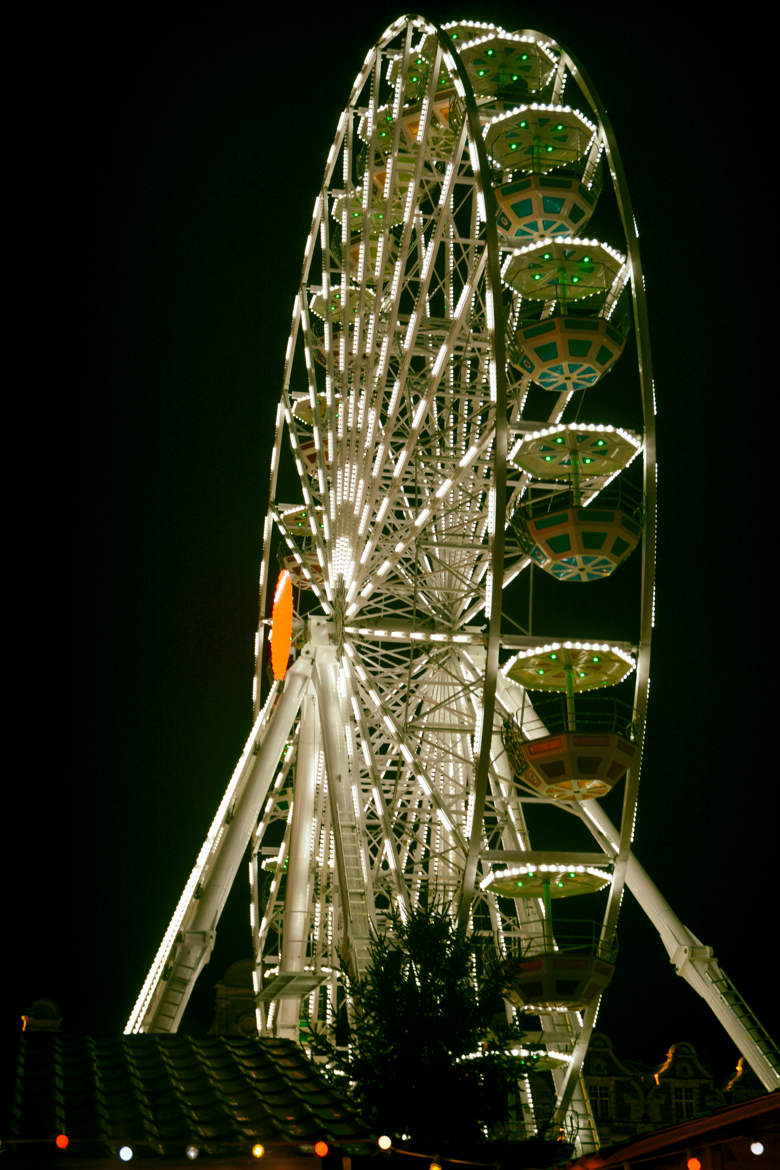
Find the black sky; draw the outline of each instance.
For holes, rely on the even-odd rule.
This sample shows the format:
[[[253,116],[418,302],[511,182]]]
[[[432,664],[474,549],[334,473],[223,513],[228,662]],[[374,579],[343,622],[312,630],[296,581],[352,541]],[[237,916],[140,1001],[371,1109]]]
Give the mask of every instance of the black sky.
[[[237,6],[185,20],[120,7],[117,26],[99,39],[77,18],[63,34],[69,64],[55,91],[60,138],[48,176],[66,242],[62,293],[48,309],[57,339],[32,355],[33,365],[53,388],[51,540],[38,613],[41,647],[29,681],[44,698],[28,738],[38,784],[23,782],[13,836],[21,840],[25,860],[14,868],[12,1021],[37,994],[59,999],[68,1029],[108,1034],[122,1028],[248,731],[256,590],[271,438],[288,323],[314,198],[337,119],[365,53],[399,11],[384,4],[368,10],[266,16]],[[757,538],[762,463],[772,457],[761,412],[760,330],[764,259],[756,252],[753,110],[735,66],[733,34],[684,12],[663,25],[602,8],[499,4],[466,10],[424,9],[434,20],[462,16],[547,31],[573,50],[589,71],[612,117],[636,211],[647,281],[657,390],[660,499],[657,619],[648,743],[640,799],[635,851],[681,917],[716,954],[765,1025],[778,1024],[766,932],[775,894],[776,772],[760,745],[763,689],[760,542]],[[625,1055],[659,1061],[672,1041],[688,1038],[725,1073],[734,1050],[688,987],[674,978],[653,930],[627,894],[623,912],[621,964],[599,1021]],[[229,905],[214,958],[202,978],[192,1017],[208,1024],[213,984],[229,962],[249,952],[244,891]]]

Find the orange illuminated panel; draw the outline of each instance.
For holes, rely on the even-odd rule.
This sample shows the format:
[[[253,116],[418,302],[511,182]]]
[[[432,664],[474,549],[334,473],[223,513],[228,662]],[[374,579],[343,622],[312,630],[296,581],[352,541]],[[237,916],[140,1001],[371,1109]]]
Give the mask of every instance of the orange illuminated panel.
[[[524,748],[528,755],[535,756],[541,753],[547,753],[561,750],[564,746],[564,740],[560,737],[547,737],[541,742],[531,742]]]
[[[272,672],[275,680],[282,680],[286,675],[290,652],[293,611],[293,598],[291,577],[287,570],[282,570],[277,581],[272,610],[270,643]]]

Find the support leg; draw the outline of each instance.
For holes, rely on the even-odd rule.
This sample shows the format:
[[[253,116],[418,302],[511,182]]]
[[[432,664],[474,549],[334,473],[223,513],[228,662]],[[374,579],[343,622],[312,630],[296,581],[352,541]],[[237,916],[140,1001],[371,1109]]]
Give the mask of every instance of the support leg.
[[[176,1032],[195,983],[212,950],[217,924],[291,729],[312,669],[312,654],[305,649],[287,675],[284,687],[267,719],[258,718],[209,832],[126,1028],[126,1032]]]
[[[780,1088],[780,1055],[776,1044],[759,1022],[717,962],[710,947],[705,946],[680,920],[632,853],[627,864],[626,884],[654,925],[676,970],[706,1002],[768,1091]],[[618,832],[596,801],[591,801],[582,811],[594,834],[607,848],[616,849]]]

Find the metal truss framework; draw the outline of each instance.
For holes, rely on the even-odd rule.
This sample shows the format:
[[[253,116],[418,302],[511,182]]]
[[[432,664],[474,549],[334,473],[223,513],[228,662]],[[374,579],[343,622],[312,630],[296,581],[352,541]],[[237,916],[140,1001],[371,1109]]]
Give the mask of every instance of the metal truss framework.
[[[491,876],[534,852],[533,807],[545,804],[586,829],[609,881],[600,929],[613,930],[626,883],[645,908],[681,974],[705,997],[767,1087],[778,1085],[778,1053],[705,949],[675,917],[631,852],[649,681],[655,538],[654,401],[642,274],[635,226],[615,141],[598,96],[577,62],[548,36],[463,22],[440,29],[418,16],[397,20],[366,57],[338,126],[315,207],[294,308],[277,415],[261,573],[255,723],[126,1030],[174,1031],[212,946],[217,922],[242,859],[249,848],[257,1023],[262,1032],[299,1038],[310,1024],[332,1026],[343,1003],[342,961],[358,974],[365,968],[371,932],[423,900],[444,899],[460,925],[490,937],[499,956],[517,955],[549,929],[542,903],[491,892]],[[572,152],[586,188],[607,170],[623,252],[587,239],[541,240],[584,269],[603,247],[602,318],[624,305],[634,329],[637,369],[619,385],[640,433],[633,470],[643,497],[642,564],[623,643],[603,647],[631,664],[631,678],[618,684],[627,697],[635,755],[624,781],[616,826],[595,799],[556,802],[540,795],[510,767],[501,726],[513,720],[525,741],[547,733],[526,688],[510,676],[510,665],[543,647],[602,646],[556,628],[541,639],[523,627],[511,635],[502,619],[502,597],[531,570],[510,519],[539,486],[517,456],[532,434],[563,433],[581,401],[571,388],[540,391],[522,366],[507,361],[505,341],[532,310],[540,323],[558,313],[563,292],[536,298],[515,274],[533,272],[538,241],[526,246],[498,233],[495,187],[525,173],[547,173],[538,153],[521,167],[509,153],[539,112],[553,111],[552,173]],[[558,1094],[555,1124],[575,1128],[581,1150],[599,1142],[580,1074],[598,1003],[583,1011],[540,1011],[537,1037],[549,1055]],[[292,664],[260,705],[274,557],[299,589]],[[617,472],[582,479],[582,504],[594,502]],[[601,418],[588,426],[611,439],[622,432]]]

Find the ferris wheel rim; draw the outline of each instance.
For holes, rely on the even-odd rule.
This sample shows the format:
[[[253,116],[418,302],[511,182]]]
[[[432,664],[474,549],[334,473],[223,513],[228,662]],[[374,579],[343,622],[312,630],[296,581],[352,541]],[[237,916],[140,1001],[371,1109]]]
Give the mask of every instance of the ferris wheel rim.
[[[467,921],[470,897],[476,884],[474,880],[480,847],[480,784],[483,793],[487,787],[493,741],[495,737],[493,711],[487,709],[495,699],[495,690],[499,675],[499,652],[502,646],[500,614],[502,594],[510,569],[503,569],[503,527],[498,523],[495,527],[494,553],[498,554],[492,562],[494,570],[501,564],[503,571],[494,571],[488,631],[474,631],[470,634],[451,632],[435,623],[432,610],[426,614],[423,608],[421,620],[405,627],[403,620],[381,624],[376,617],[366,619],[358,604],[337,621],[339,639],[382,640],[432,645],[449,642],[454,650],[457,639],[464,640],[463,678],[476,678],[482,670],[484,723],[480,731],[484,765],[480,781],[474,791],[474,815],[472,824],[477,830],[465,836],[453,829],[453,839],[467,858],[457,913],[462,923]],[[288,397],[291,356],[298,330],[309,339],[314,337],[312,312],[325,320],[326,338],[329,327],[327,317],[331,285],[325,275],[316,302],[307,303],[306,284],[315,253],[318,230],[328,231],[328,210],[329,187],[337,166],[339,145],[347,132],[348,105],[338,122],[336,137],[329,155],[322,187],[315,203],[313,226],[306,243],[302,281],[295,301],[293,324],[285,368],[285,388],[281,408],[293,432],[293,415],[300,421],[306,414],[311,424],[317,416],[319,398],[311,393],[308,405],[304,396]],[[487,238],[485,268],[491,262],[495,271],[491,285],[496,301],[501,293],[501,256],[509,258],[522,250],[499,243],[495,225],[495,203],[491,182],[485,181],[479,194],[484,206],[485,234]],[[460,58],[456,53],[452,58],[467,98],[465,120],[470,133],[468,148],[476,158],[475,177],[490,176],[490,163],[485,150],[484,123],[480,122],[476,100]],[[446,32],[419,17],[400,18],[390,26],[367,56],[350,95],[353,104],[370,76],[380,50],[411,25],[436,36],[440,45],[449,41]],[[333,419],[339,392],[333,387],[326,398],[325,412],[328,416],[329,435],[324,431],[310,442],[293,444],[300,481],[305,484],[304,462],[322,472],[325,458],[323,451],[328,440],[333,434]],[[642,272],[635,258],[636,242],[631,235],[633,228],[625,219],[624,206],[628,201],[627,190],[619,207],[628,249],[628,259],[620,253],[619,260],[630,269],[636,331],[638,338],[640,320],[646,326],[646,310],[643,290],[635,287]],[[652,596],[652,564],[644,571],[642,633],[639,645],[636,672],[635,705],[645,706],[649,676],[648,666],[649,646],[645,616],[647,598]],[[650,442],[647,437],[652,425],[652,415],[647,413],[647,374],[649,367],[649,350],[642,382],[642,398],[645,421],[645,434],[641,445],[645,460],[646,475],[649,468],[654,478],[654,439]],[[494,483],[505,482],[507,444],[506,408],[498,411],[497,432],[504,427],[502,455],[497,454],[499,443],[493,442],[492,457],[496,470]],[[332,586],[324,580],[310,583],[310,587],[319,599],[322,613],[334,619],[338,608]],[[395,560],[392,555],[377,566],[379,575],[389,577],[397,568],[408,546],[402,533],[397,543]],[[391,722],[390,736],[399,752],[409,759],[413,753],[413,745],[402,733],[400,724]],[[566,427],[560,420],[571,394],[560,394],[556,407],[552,409],[547,425],[551,427]],[[376,313],[376,293],[364,283],[353,295],[356,306],[362,297],[371,312]],[[424,531],[431,514],[424,509],[410,516],[409,526],[412,537],[419,528]],[[480,606],[476,602],[463,616],[461,630],[469,629],[479,616]],[[564,50],[549,38],[545,38],[546,44],[554,47],[562,63],[574,68],[579,82],[580,73]],[[596,115],[600,131],[607,138],[600,102],[595,107],[589,91],[585,95]],[[616,169],[614,159],[616,148],[611,138],[604,145],[614,179]],[[332,304],[331,311],[340,313],[346,303],[344,292],[347,287],[342,280],[341,292]],[[618,864],[610,889],[622,888],[623,868]],[[415,190],[420,181],[419,155],[417,169],[405,164],[413,175],[411,182]],[[493,329],[493,347],[503,347],[503,329]],[[496,382],[503,382],[506,362],[494,359],[498,375]],[[349,206],[357,208],[357,203],[344,202],[352,197],[334,194],[332,198],[342,200],[340,211]],[[448,815],[446,802],[434,803],[442,819]],[[630,844],[630,834],[626,833],[624,816],[624,835],[621,845],[621,857],[625,856],[626,839]],[[362,200],[361,222],[368,220],[365,211],[369,206],[365,193]],[[494,401],[501,395],[506,404],[506,391],[504,387],[494,388]],[[402,454],[408,459],[414,439],[410,436]],[[408,312],[403,319],[405,327],[410,328],[415,312]],[[594,243],[586,236],[574,242],[590,246]],[[326,547],[330,539],[327,533],[318,540]],[[479,460],[484,454],[476,450],[470,458]],[[342,393],[339,409],[346,409],[345,399]],[[305,498],[304,505],[311,509],[313,499]],[[396,304],[396,318],[400,321],[403,315]],[[492,688],[493,695],[486,703],[484,697]],[[269,556],[270,540],[263,543]],[[269,589],[272,583],[267,577],[264,588]],[[326,344],[326,358],[332,362],[332,346],[329,358]],[[360,359],[360,350],[355,349],[356,361]],[[642,341],[642,353],[647,349],[646,341]],[[637,308],[637,297],[641,302],[641,310]],[[278,443],[275,449],[278,468]],[[307,339],[307,355],[311,346]],[[460,150],[467,149],[461,141]],[[454,343],[448,353],[454,353]]]
[[[350,96],[350,104],[354,101],[367,79],[378,51],[390,42],[403,28],[412,26],[429,34],[435,34],[443,44],[452,50],[452,43],[446,33],[422,17],[400,18],[391,24],[368,55],[356,80]],[[496,617],[488,633],[488,656],[495,661],[490,663],[487,675],[488,680],[494,680],[497,671],[498,649],[501,643],[500,628],[500,617]],[[471,128],[472,148],[479,157],[479,165],[475,173],[478,178],[480,173],[489,173],[489,166],[484,146],[484,138],[477,120]],[[477,119],[476,104],[468,76],[456,54],[453,59],[467,98],[471,117]],[[343,132],[345,118],[349,105],[340,118],[336,135],[326,165],[323,190],[332,174],[336,163],[336,147]],[[495,235],[493,217],[487,216],[488,231],[492,226],[494,242],[488,241],[488,253],[492,252],[495,258],[501,255]],[[312,257],[311,242],[315,234],[312,228],[305,251],[304,264],[304,278],[308,272]],[[501,589],[500,583],[494,591],[493,615],[500,613]],[[306,309],[300,293],[296,300],[296,313],[301,317],[305,317]],[[573,58],[548,38],[544,40],[555,47],[569,64],[573,66]],[[492,199],[492,185],[486,182],[483,186],[482,197],[488,201]],[[637,673],[639,686],[643,667],[646,675],[646,662],[641,662]],[[542,40],[542,36],[530,30],[523,30],[523,35],[535,36]],[[599,118],[603,116],[603,108],[595,98]],[[502,530],[499,524],[497,528],[499,546],[501,542]],[[631,241],[631,235],[624,217],[627,239]],[[321,598],[325,611],[329,611],[327,599]],[[500,365],[500,381],[503,381],[503,361]],[[315,222],[317,217],[317,208],[321,200],[320,196],[315,207]],[[265,588],[270,588],[270,582],[266,576]],[[496,460],[503,468],[506,460]],[[644,676],[640,685],[646,686]],[[579,78],[581,70],[575,66]],[[494,284],[499,285],[500,281],[496,280]],[[611,143],[614,152],[616,147]],[[487,742],[487,736],[482,741]]]

